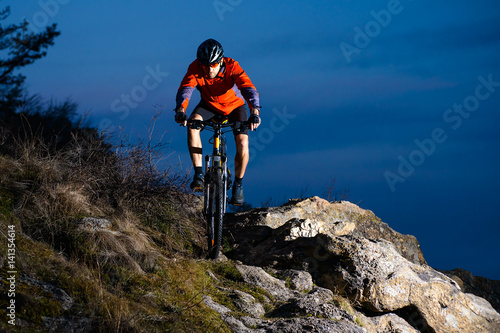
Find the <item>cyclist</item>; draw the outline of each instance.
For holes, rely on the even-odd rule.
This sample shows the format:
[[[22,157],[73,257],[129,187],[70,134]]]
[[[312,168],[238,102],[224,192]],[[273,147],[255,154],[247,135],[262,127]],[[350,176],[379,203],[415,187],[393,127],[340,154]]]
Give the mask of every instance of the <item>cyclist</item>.
[[[185,126],[187,125],[186,109],[195,87],[200,91],[201,101],[194,109],[189,118],[193,120],[208,120],[217,115],[227,115],[230,122],[240,123],[248,120],[252,131],[256,129],[261,124],[259,97],[257,90],[238,62],[231,58],[224,56],[222,45],[214,39],[208,39],[199,45],[197,52],[197,59],[190,64],[176,95],[175,121]],[[237,125],[233,131],[236,145],[235,168],[235,179],[233,184],[231,204],[240,205],[244,203],[242,180],[249,160],[248,130],[245,126]],[[195,173],[193,180],[190,186],[192,190],[199,192],[204,189],[204,178],[202,170],[202,144],[200,136],[200,130],[188,128],[188,146]],[[250,108],[250,118],[246,107],[245,100]]]

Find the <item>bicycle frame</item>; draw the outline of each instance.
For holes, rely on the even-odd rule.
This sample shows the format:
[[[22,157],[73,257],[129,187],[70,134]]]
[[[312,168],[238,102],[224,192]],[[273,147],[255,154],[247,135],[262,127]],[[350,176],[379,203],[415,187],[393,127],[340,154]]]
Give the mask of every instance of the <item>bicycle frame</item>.
[[[226,150],[226,142],[223,129],[235,125],[232,123],[228,123],[226,118],[225,122],[220,122],[216,121],[212,122],[208,121],[202,121],[201,124],[210,126],[208,130],[212,130],[214,134],[211,138],[213,147],[212,155],[205,155],[205,174],[210,176],[216,174],[217,170],[220,169],[223,176],[223,187],[227,192],[228,174]],[[204,191],[205,199],[205,204],[208,203],[210,198],[210,179],[205,178],[205,184],[207,184]],[[227,195],[224,195],[224,201],[223,205],[225,214],[227,204]],[[205,213],[208,208],[206,204],[205,205]]]
[[[226,145],[224,134],[230,130],[236,124],[228,122],[227,118],[223,118],[216,116],[209,121],[193,120],[188,121],[190,128],[197,129],[207,128],[214,133],[209,141],[212,145],[213,149],[212,154],[205,155],[205,177],[204,200],[204,206],[203,213],[207,221],[207,226],[209,254],[211,258],[216,259],[219,255],[222,238],[222,227],[223,217],[226,211],[227,205],[227,191],[229,188],[228,184],[230,177],[230,173],[227,166]]]

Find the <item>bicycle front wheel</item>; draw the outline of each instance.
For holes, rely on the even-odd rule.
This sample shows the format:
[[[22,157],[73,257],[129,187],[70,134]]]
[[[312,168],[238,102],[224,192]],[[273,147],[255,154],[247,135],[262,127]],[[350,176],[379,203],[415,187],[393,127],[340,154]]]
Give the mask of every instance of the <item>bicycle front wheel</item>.
[[[226,193],[224,187],[223,176],[221,171],[219,168],[214,174],[215,177],[212,177],[209,204],[209,209],[207,219],[209,229],[208,236],[208,241],[209,257],[212,259],[217,259],[219,255],[222,242],[222,233],[224,210],[225,212],[224,201]]]

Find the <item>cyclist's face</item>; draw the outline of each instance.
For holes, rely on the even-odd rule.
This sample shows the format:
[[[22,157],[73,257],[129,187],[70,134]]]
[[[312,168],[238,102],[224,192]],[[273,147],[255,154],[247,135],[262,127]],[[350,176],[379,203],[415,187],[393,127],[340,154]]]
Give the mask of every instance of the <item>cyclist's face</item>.
[[[208,78],[212,79],[216,77],[219,72],[221,64],[219,63],[214,63],[209,66],[203,65],[203,69]]]

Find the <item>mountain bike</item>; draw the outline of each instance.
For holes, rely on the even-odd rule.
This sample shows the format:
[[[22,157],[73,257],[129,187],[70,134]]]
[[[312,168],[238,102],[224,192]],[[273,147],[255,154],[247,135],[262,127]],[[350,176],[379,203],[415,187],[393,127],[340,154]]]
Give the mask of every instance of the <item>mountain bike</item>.
[[[197,120],[188,120],[188,127],[195,129],[206,129],[214,133],[209,141],[213,146],[212,154],[205,155],[204,202],[203,214],[207,222],[208,246],[209,258],[214,259],[219,257],[222,238],[223,217],[226,211],[227,203],[227,192],[231,187],[231,177],[230,172],[227,166],[227,155],[225,133],[232,131],[235,126],[249,126],[248,122],[237,123],[229,122],[227,117],[217,115],[207,121]]]

